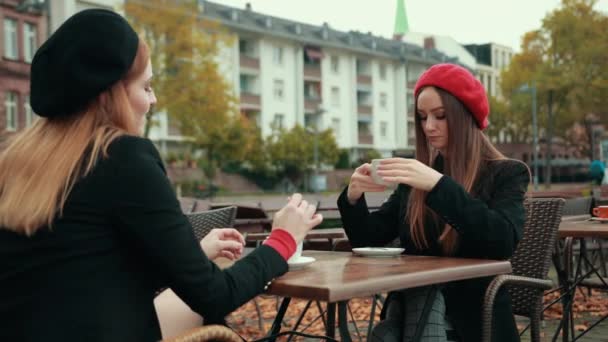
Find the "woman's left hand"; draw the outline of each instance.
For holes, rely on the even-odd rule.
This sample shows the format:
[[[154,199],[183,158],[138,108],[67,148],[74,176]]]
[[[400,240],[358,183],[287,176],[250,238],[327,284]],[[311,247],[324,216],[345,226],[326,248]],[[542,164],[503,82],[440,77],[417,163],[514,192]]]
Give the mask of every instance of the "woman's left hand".
[[[212,260],[220,256],[232,260],[236,260],[242,255],[245,243],[244,237],[242,236],[240,232],[232,228],[217,228],[211,230],[203,239],[200,244],[207,257]]]
[[[401,158],[388,158],[382,160],[378,167],[378,175],[382,177],[384,181],[391,183],[402,183],[423,191],[430,191],[436,185],[443,175],[437,171],[415,159]]]

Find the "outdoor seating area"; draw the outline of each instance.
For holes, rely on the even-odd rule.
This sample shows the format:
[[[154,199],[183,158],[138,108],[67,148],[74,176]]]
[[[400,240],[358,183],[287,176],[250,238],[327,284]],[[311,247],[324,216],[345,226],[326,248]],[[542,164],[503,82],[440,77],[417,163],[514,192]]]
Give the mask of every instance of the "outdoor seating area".
[[[304,255],[317,259],[310,267],[288,273],[273,284],[265,295],[259,296],[227,317],[226,323],[247,340],[283,332],[288,340],[306,340],[305,334],[313,336],[328,336],[342,341],[367,340],[373,324],[379,321],[379,315],[386,293],[391,290],[490,275],[496,275],[486,294],[483,335],[485,341],[490,341],[492,302],[498,288],[505,286],[509,288],[522,340],[542,341],[547,340],[574,341],[580,339],[594,341],[608,333],[602,323],[608,317],[606,263],[608,224],[590,220],[594,201],[591,196],[558,198],[543,194],[526,200],[526,222],[523,239],[510,262],[476,262],[447,258],[423,258],[408,256],[382,259],[362,258],[352,254],[348,239],[342,227],[316,228],[308,234],[304,246]],[[317,201],[318,211],[340,222],[335,200],[320,197]],[[257,208],[272,216],[276,208],[265,211],[262,200],[254,206],[241,203],[206,204],[206,208]],[[269,229],[253,232],[243,232],[249,246],[256,246],[269,236]],[[381,204],[381,199],[368,198],[370,207],[375,211]],[[261,215],[254,210],[243,210],[241,215]],[[274,202],[268,201],[268,206],[272,207]],[[389,272],[384,277],[383,268]],[[220,264],[225,267],[231,263]]]

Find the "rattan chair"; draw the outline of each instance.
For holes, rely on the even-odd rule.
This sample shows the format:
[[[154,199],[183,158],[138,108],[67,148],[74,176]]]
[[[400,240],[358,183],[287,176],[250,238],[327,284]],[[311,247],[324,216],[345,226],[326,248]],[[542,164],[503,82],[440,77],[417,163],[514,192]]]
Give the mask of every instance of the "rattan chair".
[[[243,340],[239,335],[229,328],[222,325],[208,325],[193,329],[185,333],[173,338],[163,340],[163,342],[196,342],[209,341],[232,342],[242,342]]]
[[[585,215],[589,215],[590,213],[592,202],[592,197],[588,196],[589,197],[582,197],[566,199],[565,202],[562,216],[570,216]]]
[[[201,240],[214,228],[225,228],[234,226],[235,219],[237,210],[236,206],[223,207],[225,208],[208,210],[195,213],[190,213],[186,215],[191,224],[197,240]]]
[[[511,297],[514,314],[529,317],[531,328],[531,341],[540,341],[540,324],[543,302],[542,302],[544,290],[550,289],[553,285],[552,281],[547,278],[564,204],[564,200],[560,198],[543,198],[525,200],[526,217],[523,236],[511,260],[513,271],[512,275],[499,275],[491,282],[486,292],[483,310],[483,336],[482,341],[487,342],[491,341],[493,317],[493,308],[495,296],[503,285],[507,285]]]

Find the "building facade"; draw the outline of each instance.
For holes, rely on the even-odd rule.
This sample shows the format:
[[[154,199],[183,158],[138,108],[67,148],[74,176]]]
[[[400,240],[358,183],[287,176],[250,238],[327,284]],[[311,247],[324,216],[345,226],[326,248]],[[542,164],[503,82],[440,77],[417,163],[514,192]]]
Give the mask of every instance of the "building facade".
[[[43,1],[21,0],[4,0],[0,2],[1,37],[0,82],[0,136],[4,137],[28,126],[35,120],[36,116],[29,104],[29,85],[31,61],[37,49],[48,36],[48,32],[53,31],[71,15],[81,10],[94,7],[112,9],[119,8],[123,1],[117,0],[49,0]]]
[[[249,6],[241,9],[206,1],[200,1],[201,16],[219,22],[233,35],[233,45],[224,47],[218,60],[221,71],[232,84],[235,93],[240,100],[240,114],[257,123],[264,137],[271,134],[273,127],[290,128],[297,124],[314,129],[333,129],[339,147],[350,151],[351,160],[356,160],[370,149],[378,150],[384,157],[396,154],[413,155],[414,143],[413,88],[416,80],[424,70],[436,63],[457,60],[437,51],[412,44],[354,31],[344,32],[333,29],[327,23],[316,26],[275,17],[256,12]],[[166,151],[180,137],[172,132],[166,114],[160,113],[157,124],[152,129],[149,136]]]
[[[2,41],[0,45],[1,52],[0,67],[0,136],[5,137],[31,124],[35,117],[29,105],[29,91],[30,65],[36,50],[46,35],[46,17],[41,9],[34,7],[20,7],[21,1],[6,1],[0,1],[1,36]]]
[[[476,69],[477,75],[481,82],[484,86],[488,95],[501,99],[503,98],[500,85],[500,73],[507,67],[508,67],[514,54],[513,48],[495,43],[487,43],[485,44],[468,44],[463,46],[475,57],[477,64]]]

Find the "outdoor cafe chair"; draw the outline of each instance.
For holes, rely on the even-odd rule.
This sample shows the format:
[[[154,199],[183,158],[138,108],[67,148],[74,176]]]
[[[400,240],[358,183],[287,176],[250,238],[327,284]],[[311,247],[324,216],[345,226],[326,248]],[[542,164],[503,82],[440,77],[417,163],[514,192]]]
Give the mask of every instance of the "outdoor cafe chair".
[[[494,278],[486,291],[483,309],[482,341],[490,342],[493,320],[493,308],[495,297],[501,287],[506,285],[511,297],[512,305],[514,314],[529,317],[530,321],[532,341],[540,341],[540,323],[542,312],[544,290],[550,289],[554,284],[547,277],[557,236],[557,232],[561,221],[564,199],[558,198],[525,199],[526,217],[523,236],[511,260],[513,273],[509,275],[500,275]]]
[[[199,342],[208,341],[231,342],[242,342],[243,340],[238,334],[228,327],[221,325],[208,325],[206,326],[198,327],[173,338],[165,339],[161,342]]]
[[[192,226],[196,239],[200,241],[214,228],[226,228],[234,226],[237,210],[237,206],[230,206],[221,208],[185,214]]]

